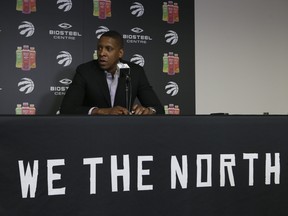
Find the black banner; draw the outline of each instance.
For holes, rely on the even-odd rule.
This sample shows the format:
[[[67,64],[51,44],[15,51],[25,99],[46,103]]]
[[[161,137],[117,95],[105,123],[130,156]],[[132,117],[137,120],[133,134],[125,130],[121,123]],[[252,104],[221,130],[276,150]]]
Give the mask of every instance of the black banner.
[[[243,215],[247,216],[264,215],[287,215],[288,171],[287,173],[288,161],[287,132],[288,120],[286,116],[238,116],[216,117],[206,116],[191,117],[185,116],[141,117],[135,116],[124,117],[0,117],[1,130],[0,143],[0,215],[24,216],[45,215],[49,216],[62,215],[158,215],[217,215],[226,216]]]

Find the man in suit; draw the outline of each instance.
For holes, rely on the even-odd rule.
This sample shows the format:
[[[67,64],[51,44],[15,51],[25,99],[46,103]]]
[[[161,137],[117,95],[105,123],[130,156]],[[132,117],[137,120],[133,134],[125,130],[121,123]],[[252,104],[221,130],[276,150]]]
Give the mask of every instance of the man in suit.
[[[75,76],[66,93],[63,99],[60,111],[61,114],[118,115],[126,115],[130,114],[141,115],[164,114],[163,106],[149,83],[144,71],[143,68],[138,65],[121,60],[124,54],[124,44],[122,36],[117,31],[108,31],[101,36],[98,43],[97,50],[98,59],[82,64],[77,67]],[[120,68],[121,65],[127,67],[125,74],[123,72]],[[136,104],[132,105],[137,97],[141,104]]]

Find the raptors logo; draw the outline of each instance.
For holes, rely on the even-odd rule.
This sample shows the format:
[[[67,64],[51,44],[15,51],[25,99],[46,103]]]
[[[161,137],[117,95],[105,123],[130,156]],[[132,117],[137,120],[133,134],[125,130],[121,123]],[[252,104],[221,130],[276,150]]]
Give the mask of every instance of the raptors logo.
[[[59,0],[57,1],[58,9],[63,10],[65,11],[63,12],[67,12],[71,10],[72,8],[72,1],[70,0]]]
[[[31,37],[34,33],[35,29],[33,24],[32,23],[27,21],[23,21],[21,25],[19,25],[18,30],[20,30],[20,34],[26,37]]]
[[[71,66],[72,61],[72,57],[70,53],[66,51],[61,51],[57,57],[57,60],[59,60],[58,63],[59,65],[63,65],[65,67],[69,66],[70,64]]]
[[[167,94],[173,96],[177,95],[179,90],[179,88],[177,84],[177,83],[171,81],[169,82],[168,83],[165,88]]]
[[[33,92],[34,88],[34,83],[31,79],[27,78],[22,78],[20,82],[18,83],[18,87],[20,87],[19,91],[22,92],[24,92],[26,94],[31,94],[29,93]]]
[[[132,6],[130,7],[131,13],[131,14],[137,16],[135,17],[139,17],[143,16],[144,12],[144,8],[142,4],[138,2],[134,2]]]

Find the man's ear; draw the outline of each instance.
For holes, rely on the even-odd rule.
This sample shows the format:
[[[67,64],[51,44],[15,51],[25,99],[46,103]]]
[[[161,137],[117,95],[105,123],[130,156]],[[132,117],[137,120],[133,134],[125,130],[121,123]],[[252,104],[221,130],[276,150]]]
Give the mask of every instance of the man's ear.
[[[119,52],[119,58],[122,58],[124,55],[124,49],[120,49]]]

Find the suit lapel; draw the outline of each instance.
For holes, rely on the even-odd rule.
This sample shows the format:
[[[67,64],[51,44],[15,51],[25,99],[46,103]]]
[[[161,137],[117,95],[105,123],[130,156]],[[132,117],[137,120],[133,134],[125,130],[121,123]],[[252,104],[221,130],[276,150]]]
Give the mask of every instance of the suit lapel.
[[[125,77],[124,77],[120,75],[119,79],[118,80],[118,84],[115,97],[114,104],[115,105],[119,105],[124,107],[127,105],[122,103],[124,102],[122,101],[125,101]]]
[[[104,71],[100,69],[97,65],[97,63],[95,63],[96,68],[95,69],[96,73],[94,74],[98,77],[95,80],[98,82],[94,84],[96,85],[94,86],[99,86],[98,90],[101,91],[104,97],[107,102],[107,103],[111,108],[111,101],[110,94],[106,78],[106,75]]]

